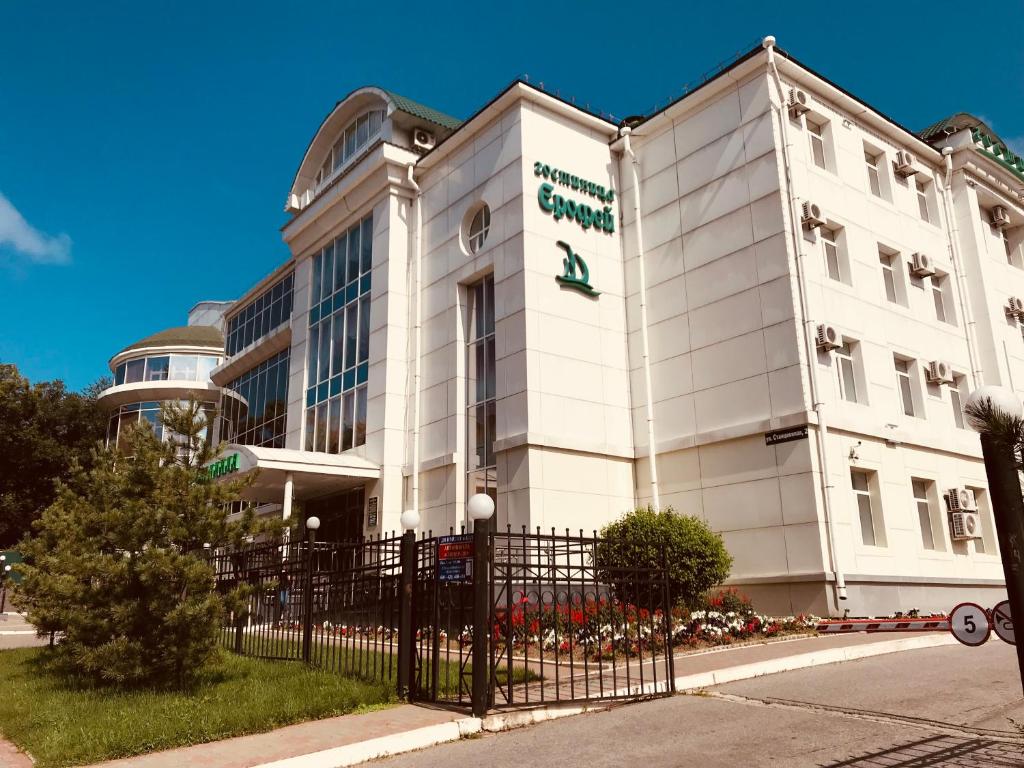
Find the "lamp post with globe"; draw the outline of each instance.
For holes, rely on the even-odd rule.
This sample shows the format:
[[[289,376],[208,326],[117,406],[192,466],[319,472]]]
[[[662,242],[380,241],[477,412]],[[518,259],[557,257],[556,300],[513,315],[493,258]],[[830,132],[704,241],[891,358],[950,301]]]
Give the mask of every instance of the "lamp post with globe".
[[[303,646],[302,644],[303,659],[306,663],[310,662],[311,652],[313,617],[313,581],[314,555],[316,532],[320,526],[320,519],[315,516],[311,516],[306,519],[306,526],[308,541],[304,595]]]
[[[1018,456],[1024,436],[1024,407],[1013,392],[1002,387],[989,385],[979,388],[971,394],[964,410],[972,426],[979,432],[990,495],[993,517],[1003,564],[1004,575],[1012,620],[1024,622],[1024,497],[1022,497]],[[1024,642],[1017,642],[1016,648],[1022,684],[1024,688]]]
[[[407,509],[399,516],[403,533],[400,543],[400,564],[398,632],[399,643],[398,648],[399,655],[398,664],[397,685],[399,697],[408,698],[414,674],[416,649],[412,607],[414,586],[417,566],[416,549],[416,531],[421,521],[419,513],[416,509]]]
[[[467,510],[473,525],[474,547],[473,577],[474,613],[474,629],[472,639],[472,707],[474,717],[481,717],[487,712],[487,635],[486,628],[488,619],[490,594],[488,565],[489,533],[488,522],[495,512],[495,501],[488,495],[479,493],[471,496],[467,503]]]

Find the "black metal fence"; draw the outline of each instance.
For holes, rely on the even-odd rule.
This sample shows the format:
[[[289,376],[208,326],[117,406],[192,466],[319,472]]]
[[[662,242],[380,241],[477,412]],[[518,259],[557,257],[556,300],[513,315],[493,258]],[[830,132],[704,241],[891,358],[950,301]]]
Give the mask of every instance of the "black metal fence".
[[[224,646],[236,652],[262,658],[305,661],[325,669],[373,680],[392,681],[396,676],[401,538],[392,537],[349,543],[275,543],[248,545],[230,552],[216,553],[214,560],[218,590],[233,597],[228,602],[232,606],[221,634]]]
[[[474,710],[588,699],[619,699],[664,694],[674,691],[672,598],[664,553],[657,567],[622,567],[603,562],[602,541],[595,536],[507,531],[415,539],[412,533],[351,543],[312,544],[307,542],[253,544],[212,556],[218,587],[231,607],[222,632],[223,645],[234,652],[262,658],[303,661],[327,670],[393,684],[401,695],[414,699],[472,706]]]

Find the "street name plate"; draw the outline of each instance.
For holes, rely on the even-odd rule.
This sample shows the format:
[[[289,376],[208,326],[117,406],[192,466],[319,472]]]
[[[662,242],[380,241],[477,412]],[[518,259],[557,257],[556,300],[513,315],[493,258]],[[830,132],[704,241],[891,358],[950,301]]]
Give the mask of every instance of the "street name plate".
[[[991,633],[988,617],[984,608],[974,603],[960,603],[950,612],[950,631],[959,642],[972,647],[983,645],[988,639]]]
[[[804,426],[789,428],[765,433],[765,444],[769,446],[808,438],[808,428],[805,424]]]
[[[1007,643],[1015,645],[1015,632],[1008,599],[999,603],[993,608],[992,617],[993,628],[996,635],[1002,640]]]

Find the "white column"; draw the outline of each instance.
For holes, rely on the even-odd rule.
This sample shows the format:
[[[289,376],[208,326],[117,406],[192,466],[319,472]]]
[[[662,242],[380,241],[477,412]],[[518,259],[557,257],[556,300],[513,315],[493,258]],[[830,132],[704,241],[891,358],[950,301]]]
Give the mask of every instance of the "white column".
[[[282,519],[287,523],[291,516],[294,491],[293,473],[289,472],[285,476],[282,507]],[[287,527],[283,533],[284,541],[288,542],[289,530]]]

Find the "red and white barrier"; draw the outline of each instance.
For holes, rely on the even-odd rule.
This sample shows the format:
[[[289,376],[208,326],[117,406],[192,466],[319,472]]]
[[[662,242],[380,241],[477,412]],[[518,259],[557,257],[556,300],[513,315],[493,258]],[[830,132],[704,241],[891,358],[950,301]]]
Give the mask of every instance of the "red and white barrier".
[[[823,621],[815,625],[815,630],[820,633],[867,632],[907,632],[950,631],[949,619],[944,617],[924,617],[920,618],[851,619]]]

